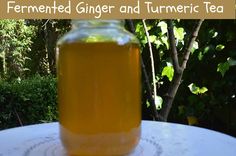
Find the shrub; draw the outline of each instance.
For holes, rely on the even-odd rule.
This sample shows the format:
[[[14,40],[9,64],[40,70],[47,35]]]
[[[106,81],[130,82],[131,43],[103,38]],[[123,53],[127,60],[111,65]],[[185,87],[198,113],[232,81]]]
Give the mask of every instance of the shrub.
[[[56,79],[51,76],[46,76],[42,77],[37,75],[30,78],[23,80],[17,80],[9,82],[4,81],[0,81],[0,129],[8,128],[22,125],[25,125],[46,122],[56,121],[58,119],[57,102],[57,98]]]

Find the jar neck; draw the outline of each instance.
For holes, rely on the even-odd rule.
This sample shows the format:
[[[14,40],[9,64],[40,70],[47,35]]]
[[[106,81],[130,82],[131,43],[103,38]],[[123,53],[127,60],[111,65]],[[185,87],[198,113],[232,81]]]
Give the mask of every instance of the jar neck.
[[[87,28],[99,28],[114,27],[123,27],[124,25],[124,20],[72,20],[72,25],[73,29],[86,27]]]

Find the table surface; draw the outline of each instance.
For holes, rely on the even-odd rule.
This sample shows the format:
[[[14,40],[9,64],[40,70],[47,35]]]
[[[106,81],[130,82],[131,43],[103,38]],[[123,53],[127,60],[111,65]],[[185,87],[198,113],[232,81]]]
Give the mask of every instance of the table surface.
[[[142,133],[141,140],[139,144],[133,153],[128,156],[225,156],[236,156],[236,138],[217,132],[201,128],[196,127],[170,123],[158,122],[146,121],[142,121]],[[65,156],[65,152],[63,148],[59,139],[59,127],[58,123],[49,123],[47,124],[41,124],[16,128],[0,131],[0,156]]]

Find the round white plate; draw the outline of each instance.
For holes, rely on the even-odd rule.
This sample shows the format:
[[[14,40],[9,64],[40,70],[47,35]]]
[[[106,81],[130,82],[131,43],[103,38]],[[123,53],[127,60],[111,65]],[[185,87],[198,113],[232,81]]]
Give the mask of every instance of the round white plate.
[[[164,123],[158,122],[142,121],[142,136],[139,144],[134,151],[134,152],[128,156],[201,156],[199,155],[206,156],[236,156],[236,139],[227,135],[209,130],[190,126],[186,126],[178,124]],[[62,146],[59,138],[58,129],[58,123],[51,123],[47,124],[43,124],[28,126],[1,131],[0,132],[0,156],[66,156],[65,151]]]

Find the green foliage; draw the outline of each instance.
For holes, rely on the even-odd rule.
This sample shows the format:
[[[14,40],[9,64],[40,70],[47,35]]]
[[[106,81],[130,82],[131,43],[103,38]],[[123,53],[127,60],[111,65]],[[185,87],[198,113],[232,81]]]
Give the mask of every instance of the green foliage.
[[[70,20],[49,20],[45,19],[35,20],[14,20],[4,19],[0,21],[0,79],[7,79],[11,80],[19,77],[22,78],[39,73],[43,75],[51,74],[55,75],[56,67],[55,59],[56,43],[58,39],[66,32],[70,29]]]
[[[216,51],[221,51],[226,47],[224,45],[220,44],[216,46]]]
[[[181,85],[175,98],[174,107],[170,116],[170,121],[186,123],[188,115],[196,117],[199,122],[199,125],[228,133],[232,135],[236,135],[236,124],[235,115],[236,110],[235,101],[236,85],[235,87],[236,77],[235,70],[236,48],[235,44],[236,40],[235,30],[236,24],[235,20],[206,20],[203,25],[199,34],[198,40],[198,47],[191,56],[184,74]],[[191,29],[191,23],[188,21],[182,20],[181,25],[188,33]],[[198,86],[207,86],[208,91]]]
[[[155,99],[156,101],[155,100],[156,105],[156,109],[160,110],[162,107],[163,101],[162,97],[158,96],[157,95]]]
[[[174,69],[172,64],[167,62],[167,66],[165,67],[164,68],[162,72],[162,76],[167,76],[170,82],[171,81],[172,81],[174,74]]]
[[[230,56],[227,60],[231,68],[231,66],[236,66],[236,60],[231,58]]]
[[[219,63],[217,68],[217,72],[220,72],[222,76],[222,78],[225,74],[227,70],[228,71],[230,66],[228,61],[227,61],[223,63]]]
[[[25,66],[25,64],[26,60],[31,59],[26,56],[27,51],[31,51],[30,46],[32,44],[32,40],[31,40],[34,36],[34,27],[32,26],[27,26],[25,20],[9,20],[5,19],[7,20],[0,20],[0,73],[2,78],[7,78],[11,79],[12,78],[23,77],[24,75],[24,71],[28,70]]]
[[[47,121],[48,122],[57,120],[57,98],[56,79],[51,76],[42,77],[38,75],[31,78],[23,80],[15,80],[11,82],[0,81],[0,125],[1,125],[0,129],[18,126],[20,125],[20,120],[24,125],[38,123]],[[20,119],[16,116],[18,115]]]
[[[223,78],[225,74],[230,68],[231,67],[236,65],[236,60],[232,59],[230,56],[228,59],[227,57],[227,61],[223,63],[219,63],[217,67],[217,72],[220,72]]]
[[[198,42],[195,41],[192,48],[191,53],[194,53],[196,49],[197,50],[199,47]]]
[[[208,91],[209,90],[205,87],[201,87],[203,88],[198,87],[196,84],[192,83],[188,86],[190,91],[194,94],[199,95],[197,94],[202,94]]]
[[[234,131],[236,131],[236,121],[232,117],[226,120],[225,119],[227,115],[218,112],[225,110],[227,107],[233,108],[229,110],[230,114],[234,114],[234,110],[236,113],[235,100],[236,64],[236,36],[235,34],[236,20],[205,20],[202,26],[198,37],[191,50],[191,54],[181,82],[181,84],[174,101],[173,107],[169,119],[170,121],[177,122],[188,123],[188,118],[193,117],[201,125],[209,128],[218,129],[218,124],[225,124],[228,130],[234,127]],[[173,67],[170,63],[172,62],[169,50],[167,24],[165,20],[146,20],[154,55],[156,78],[157,76],[158,95],[161,97],[165,97],[168,87],[172,80],[174,72]],[[190,35],[194,25],[193,20],[176,20],[174,23],[174,31],[179,60],[182,64],[184,54],[182,54],[187,43],[186,42]],[[149,81],[152,82],[150,66],[150,57],[147,42],[141,20],[136,20],[135,23],[137,36],[142,44],[142,56],[149,77]],[[149,106],[147,91],[143,90],[144,104]],[[150,107],[146,108],[144,106],[143,110],[145,119],[150,119],[152,118],[144,113],[150,113]]]
[[[35,31],[36,35],[32,40],[33,43],[31,47],[31,51],[27,53],[27,56],[31,59],[27,61],[26,66],[29,70],[28,72],[27,70],[27,76],[29,75],[33,75],[37,73],[44,75],[51,74],[56,75],[56,62],[55,58],[56,50],[56,44],[58,39],[71,28],[70,21],[71,20],[63,20],[43,19],[40,19],[36,20],[27,20],[28,25],[31,26],[35,27]]]
[[[181,28],[174,27],[174,34],[177,40],[183,41],[182,40],[184,39],[185,31],[184,33],[184,28],[180,27]]]
[[[161,31],[162,36],[163,35],[167,33],[167,26],[166,22],[162,21],[160,21],[157,26],[160,27]]]

